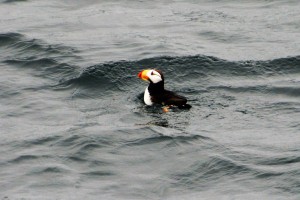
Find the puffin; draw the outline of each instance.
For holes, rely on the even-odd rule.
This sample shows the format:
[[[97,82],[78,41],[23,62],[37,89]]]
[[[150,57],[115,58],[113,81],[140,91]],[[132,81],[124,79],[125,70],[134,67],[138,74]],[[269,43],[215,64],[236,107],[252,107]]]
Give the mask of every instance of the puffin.
[[[177,107],[181,109],[188,109],[192,107],[187,103],[187,99],[183,96],[179,95],[174,92],[167,90],[165,90],[164,85],[164,76],[162,72],[162,71],[155,69],[145,69],[138,73],[138,78],[149,82],[149,86],[145,89],[144,96],[144,102],[145,104],[150,106],[154,104],[160,104],[164,106],[162,111],[168,112],[168,108],[175,107]]]

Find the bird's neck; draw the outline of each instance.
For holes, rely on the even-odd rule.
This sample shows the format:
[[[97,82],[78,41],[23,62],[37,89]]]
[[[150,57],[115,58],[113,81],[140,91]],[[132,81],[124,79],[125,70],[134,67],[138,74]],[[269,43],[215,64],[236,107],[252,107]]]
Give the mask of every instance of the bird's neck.
[[[151,96],[152,95],[159,94],[164,91],[164,81],[161,81],[157,83],[150,83],[148,87],[148,90]]]

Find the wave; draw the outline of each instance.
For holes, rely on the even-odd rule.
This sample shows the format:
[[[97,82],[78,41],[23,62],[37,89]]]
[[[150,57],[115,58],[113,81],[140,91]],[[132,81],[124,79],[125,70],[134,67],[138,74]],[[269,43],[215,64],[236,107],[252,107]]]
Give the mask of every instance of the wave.
[[[283,58],[267,61],[248,61],[232,62],[209,56],[201,55],[196,56],[176,57],[159,57],[151,58],[135,61],[120,61],[94,65],[84,69],[79,76],[68,80],[61,84],[67,86],[81,87],[100,90],[103,92],[119,92],[117,91],[127,92],[139,87],[143,83],[137,77],[137,73],[141,70],[147,68],[156,68],[160,69],[165,73],[166,83],[169,87],[179,88],[180,92],[189,93],[197,92],[201,88],[208,89],[212,88],[225,89],[238,92],[243,91],[257,91],[295,96],[299,96],[299,87],[294,84],[293,86],[269,86],[268,81],[264,81],[260,86],[258,82],[255,86],[250,86],[243,84],[243,80],[252,79],[263,80],[267,78],[289,76],[300,73],[300,56],[295,57]],[[222,84],[215,86],[221,79],[223,83],[232,79],[237,80],[242,84],[238,86],[229,86]]]
[[[253,86],[246,86],[248,85],[236,87],[234,86],[218,86],[210,87],[210,89],[219,90],[223,90],[235,93],[240,93],[244,92],[253,93],[260,93],[278,95],[284,95],[294,97],[299,97],[300,95],[300,87],[296,86],[275,86],[259,85],[260,84]]]
[[[146,68],[157,68],[162,70],[165,74],[167,87],[168,85],[171,90],[176,89],[188,95],[199,91],[199,87],[202,91],[211,89],[226,90],[234,92],[249,91],[269,93],[298,97],[300,93],[299,88],[296,83],[300,80],[297,80],[289,85],[270,85],[266,82],[251,85],[243,84],[243,80],[252,79],[261,80],[274,77],[292,76],[300,73],[300,56],[290,57],[264,61],[241,61],[235,62],[204,55],[186,56],[178,56],[174,57],[166,56],[149,58],[135,61],[127,61],[125,60],[114,62],[103,63],[87,67],[82,70],[83,66],[81,66],[77,55],[78,51],[74,48],[61,45],[55,45],[49,44],[37,39],[31,39],[20,33],[4,33],[0,35],[1,58],[3,63],[23,69],[31,69],[31,74],[45,78],[55,80],[54,89],[62,89],[83,88],[87,90],[97,90],[105,93],[118,92],[127,92],[132,91],[144,84],[136,77],[139,71]],[[239,81],[239,86],[224,84],[224,82],[228,82],[233,79]]]
[[[47,44],[47,43],[37,39],[31,39],[22,34],[16,33],[4,33],[0,35],[0,41],[1,53],[0,58],[4,64],[17,67],[21,69],[31,69],[31,73],[35,76],[40,76],[44,78],[48,78],[56,80],[63,79],[69,79],[74,76],[78,75],[78,68],[76,62],[79,57],[75,54],[79,52],[73,48],[61,45],[55,44]]]
[[[161,69],[168,74],[170,79],[180,77],[184,75],[191,75],[191,77],[199,76],[220,75],[243,76],[266,75],[264,76],[287,74],[300,73],[299,63],[300,65],[300,56],[287,58],[283,58],[269,61],[249,61],[233,62],[224,60],[209,56],[199,55],[198,56],[176,57],[160,57],[145,59],[137,61],[121,61],[95,65],[87,68],[82,72],[80,76],[71,81],[74,82],[86,81],[90,78],[94,79],[106,77],[112,80],[118,78],[135,76],[138,71],[145,68],[157,68]]]
[[[27,52],[33,52],[38,54],[36,55],[44,54],[51,55],[55,54],[57,55],[74,56],[74,53],[79,52],[75,48],[62,45],[58,44],[48,44],[42,40],[29,38],[26,35],[18,33],[10,32],[12,33],[0,33],[0,46],[4,48],[10,48],[15,49],[15,54],[16,52],[21,53],[22,51],[25,55],[27,50]]]
[[[29,0],[3,0],[5,1],[0,1],[0,3],[10,3],[21,2],[25,2]]]
[[[244,179],[249,181],[250,185],[255,179],[260,179],[260,182],[269,187],[277,186],[273,184],[277,181],[271,182],[269,181],[270,179],[275,180],[282,180],[289,179],[289,181],[279,187],[282,191],[286,191],[295,192],[299,189],[299,185],[296,178],[291,178],[291,176],[299,175],[297,168],[295,167],[291,169],[291,164],[299,164],[299,156],[295,157],[279,158],[275,157],[269,160],[264,163],[253,163],[245,162],[243,157],[239,158],[242,161],[235,160],[227,157],[221,156],[211,156],[209,157],[202,157],[202,161],[197,161],[191,165],[182,170],[182,173],[171,174],[170,178],[174,180],[174,185],[186,188],[187,189],[197,189],[201,188],[204,190],[211,185],[215,185],[219,183],[219,181],[226,177],[230,176],[232,179],[227,181],[242,182]],[[265,156],[262,160],[266,160]],[[252,160],[253,162],[257,159]]]

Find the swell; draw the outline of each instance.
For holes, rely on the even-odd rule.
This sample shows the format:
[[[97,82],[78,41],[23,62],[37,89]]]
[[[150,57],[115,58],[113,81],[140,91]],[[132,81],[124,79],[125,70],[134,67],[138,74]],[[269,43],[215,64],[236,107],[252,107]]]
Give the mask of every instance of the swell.
[[[42,53],[55,54],[62,55],[60,54],[66,55],[78,52],[75,48],[65,46],[57,44],[47,44],[47,43],[43,41],[38,39],[34,39],[30,38],[25,35],[18,33],[11,32],[9,33],[0,33],[0,46],[4,48],[13,48],[16,50],[22,51],[24,50],[31,51],[37,53]]]
[[[28,0],[4,0],[3,3],[10,3],[21,2],[25,2]],[[1,3],[1,2],[0,1],[0,3]]]
[[[270,94],[277,95],[284,95],[294,97],[299,97],[300,95],[300,87],[296,85],[294,87],[293,85],[289,86],[277,86],[261,85],[257,85],[255,86],[242,86],[238,87],[234,86],[224,86],[210,87],[210,89],[214,89],[223,90],[229,91],[235,93],[241,93],[245,92],[256,93]]]
[[[257,158],[252,161],[250,157],[246,162],[243,156],[234,159],[221,155],[208,157],[194,163],[181,172],[170,175],[170,178],[174,180],[174,185],[193,190],[201,188],[201,190],[205,190],[213,185],[217,185],[225,177],[231,177],[229,181],[233,181],[237,183],[246,183],[250,184],[259,178],[261,184],[262,184],[269,188],[276,188],[283,192],[288,192],[297,193],[300,187],[299,180],[295,177],[299,176],[298,168],[296,166],[300,163],[299,156],[282,157],[264,158],[266,157]],[[261,162],[257,160],[265,160]]]
[[[31,57],[27,57],[29,58],[24,58],[18,59],[20,58],[8,59],[3,62],[8,65],[12,65],[24,70],[28,69],[28,68],[32,70],[30,70],[30,74],[47,79],[52,79],[56,81],[61,81],[70,77],[73,77],[76,71],[76,66],[66,63],[60,62],[55,58],[41,57],[43,58]]]
[[[2,62],[7,65],[14,66],[24,70],[29,69],[32,75],[54,80],[55,82],[55,89],[75,88],[82,87],[86,89],[97,89],[103,92],[127,92],[133,90],[141,85],[141,80],[138,80],[137,73],[141,70],[147,68],[158,68],[164,71],[167,83],[175,88],[180,88],[180,92],[189,93],[196,92],[192,89],[199,87],[209,89],[216,89],[227,90],[235,92],[247,91],[262,92],[298,97],[300,94],[300,89],[297,83],[299,80],[287,86],[271,86],[266,83],[250,86],[243,84],[243,79],[265,79],[271,77],[286,77],[296,75],[300,73],[300,56],[291,57],[265,61],[246,61],[234,62],[221,59],[214,57],[202,55],[175,57],[157,57],[133,61],[123,61],[103,63],[87,67],[82,72],[79,66],[79,57],[75,55],[78,51],[73,48],[60,45],[56,45],[48,44],[40,40],[28,38],[24,35],[17,33],[4,33],[0,35],[0,42]],[[242,83],[237,87],[220,84],[216,86],[219,80],[226,81],[232,79],[238,80]]]
[[[243,84],[237,87],[229,87],[221,84],[219,89],[225,89],[239,92],[239,90],[253,90],[266,91],[272,93],[284,94],[294,96],[299,96],[299,87],[295,84],[292,86],[276,86],[272,87],[267,85],[267,81],[262,85],[256,85],[252,88],[242,83],[244,79],[258,79],[263,80],[267,78],[297,75],[300,73],[300,56],[279,59],[267,61],[246,61],[236,62],[228,61],[213,57],[202,55],[197,56],[175,57],[158,57],[134,61],[126,61],[112,62],[90,66],[83,70],[79,76],[68,80],[62,83],[63,86],[71,86],[89,88],[98,88],[104,91],[129,91],[141,85],[141,81],[137,77],[137,73],[141,70],[147,68],[156,68],[160,69],[164,72],[167,85],[175,86],[179,85],[184,93],[191,93],[190,89],[198,85],[212,88],[220,80],[225,81],[233,79],[238,80]]]
[[[0,53],[1,53],[0,57],[2,61],[5,65],[17,67],[21,70],[25,70],[29,69],[32,75],[37,76],[44,78],[48,78],[53,79],[57,81],[67,79],[69,79],[74,76],[78,75],[76,62],[79,60],[79,57],[75,54],[79,52],[73,48],[57,44],[49,44],[41,40],[29,38],[22,34],[16,33],[2,33],[0,36]]]
[[[132,84],[137,84],[141,82],[135,77],[139,71],[145,68],[158,68],[164,71],[167,80],[181,84],[191,81],[199,81],[199,79],[205,81],[213,80],[216,78],[244,78],[259,77],[261,78],[273,76],[291,75],[300,73],[300,56],[291,57],[265,61],[246,61],[234,62],[221,59],[214,57],[202,55],[175,57],[166,57],[168,56],[150,58],[134,61],[123,61],[103,63],[87,67],[79,74],[77,65],[80,58],[75,54],[79,52],[75,48],[54,44],[48,44],[40,40],[28,38],[24,35],[17,33],[2,33],[0,36],[1,55],[3,63],[23,68],[30,68],[34,70],[33,74],[46,78],[48,77],[53,78],[65,86],[101,87],[106,90],[109,89],[122,91],[126,91],[132,87]],[[288,89],[292,93],[298,93],[298,90]]]

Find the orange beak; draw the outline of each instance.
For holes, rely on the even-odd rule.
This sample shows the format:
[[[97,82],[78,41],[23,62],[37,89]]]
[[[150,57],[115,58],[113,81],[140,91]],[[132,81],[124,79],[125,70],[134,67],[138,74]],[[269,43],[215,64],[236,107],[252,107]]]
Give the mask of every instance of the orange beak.
[[[148,78],[147,73],[151,70],[144,70],[140,72],[139,71],[138,77],[143,80],[148,81],[149,80],[149,76]]]

